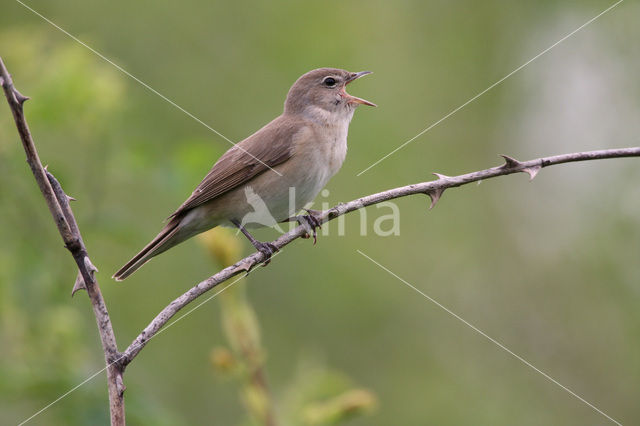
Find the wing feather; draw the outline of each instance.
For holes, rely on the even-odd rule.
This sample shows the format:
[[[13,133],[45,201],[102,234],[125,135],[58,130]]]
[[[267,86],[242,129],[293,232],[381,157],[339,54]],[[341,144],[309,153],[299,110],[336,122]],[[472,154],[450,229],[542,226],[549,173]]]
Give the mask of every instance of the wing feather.
[[[293,140],[297,132],[304,124],[288,117],[280,116],[251,136],[230,149],[220,158],[190,196],[170,217],[178,215],[214,199],[235,188],[246,183],[255,177],[265,172],[276,173],[270,169],[288,160],[293,154]]]

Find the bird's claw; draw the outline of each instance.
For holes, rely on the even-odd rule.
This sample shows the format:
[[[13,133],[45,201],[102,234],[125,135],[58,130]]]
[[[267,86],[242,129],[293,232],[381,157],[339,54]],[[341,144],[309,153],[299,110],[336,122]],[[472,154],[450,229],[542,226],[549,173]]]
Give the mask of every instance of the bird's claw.
[[[273,244],[269,242],[257,242],[254,247],[264,255],[264,259],[261,266],[266,266],[270,263],[271,257],[280,250]]]
[[[310,236],[313,236],[314,244],[315,245],[317,241],[317,234],[316,229],[321,227],[322,223],[320,217],[322,212],[308,209],[303,209],[309,214],[305,215],[297,216],[297,222],[303,226],[307,229],[307,233],[303,238],[310,238]]]

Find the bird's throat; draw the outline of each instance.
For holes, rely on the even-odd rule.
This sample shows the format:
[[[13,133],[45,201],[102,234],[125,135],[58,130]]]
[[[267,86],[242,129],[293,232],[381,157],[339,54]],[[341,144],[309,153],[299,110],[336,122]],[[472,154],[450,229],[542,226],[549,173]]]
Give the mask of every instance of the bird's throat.
[[[343,105],[338,105],[336,109],[330,110],[325,109],[318,106],[309,106],[304,110],[303,114],[305,118],[319,125],[324,126],[339,127],[348,126],[354,114],[355,109],[352,105],[341,104]]]

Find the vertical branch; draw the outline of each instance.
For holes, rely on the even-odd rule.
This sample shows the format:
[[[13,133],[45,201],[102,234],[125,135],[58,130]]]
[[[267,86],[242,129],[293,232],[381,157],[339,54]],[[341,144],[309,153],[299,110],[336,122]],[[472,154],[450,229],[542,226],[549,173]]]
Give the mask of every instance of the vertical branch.
[[[66,247],[71,253],[77,265],[79,272],[73,292],[81,288],[86,289],[89,296],[96,319],[107,366],[107,377],[110,405],[110,416],[112,425],[125,425],[124,398],[124,386],[122,378],[123,367],[119,360],[122,356],[118,351],[115,337],[109,315],[97,281],[95,277],[96,268],[91,262],[69,203],[70,198],[64,192],[58,181],[43,167],[39,157],[23,112],[23,104],[28,98],[22,95],[15,87],[2,59],[0,57],[0,84],[3,89],[14,118],[30,168],[43,195]]]

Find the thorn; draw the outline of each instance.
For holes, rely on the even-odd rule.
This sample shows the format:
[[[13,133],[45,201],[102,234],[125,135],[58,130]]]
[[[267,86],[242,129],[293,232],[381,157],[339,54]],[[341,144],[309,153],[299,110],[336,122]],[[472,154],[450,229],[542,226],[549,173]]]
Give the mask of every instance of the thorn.
[[[84,281],[79,271],[72,290],[71,296],[72,298],[75,294],[75,293],[81,290],[86,290],[86,287]]]
[[[21,94],[15,87],[13,90],[14,91],[14,95],[17,101],[20,105],[21,106],[23,105],[25,101],[29,100],[30,98]]]
[[[430,211],[433,207],[434,207],[441,197],[444,191],[444,189],[436,189],[426,192],[426,194],[430,197],[431,201],[429,208]]]
[[[78,272],[72,291],[71,296],[73,297],[76,292],[80,290],[86,290],[86,284],[80,272]],[[84,264],[85,268],[90,272],[91,277],[95,279],[95,272],[98,272],[98,270],[86,255],[84,258]]]
[[[44,170],[48,172],[48,164],[44,166]]]
[[[505,155],[501,155],[504,159],[505,160],[505,164],[500,167],[508,169],[517,167],[521,165],[522,163],[515,159],[509,156]]]
[[[527,173],[529,176],[529,181],[532,181],[536,176],[541,169],[541,165],[536,165],[534,166],[525,168],[521,171]]]
[[[432,174],[439,178],[438,179],[438,180],[450,178],[451,177],[443,174],[438,173],[434,173]]]
[[[245,260],[239,262],[236,266],[234,270],[234,272],[243,271],[245,271],[248,275],[251,270],[255,264],[255,263],[245,259]]]
[[[126,389],[126,387],[123,382],[122,376],[120,374],[117,379],[117,386],[118,392],[120,397],[122,397]]]
[[[77,201],[74,197],[68,196],[70,195],[65,194],[67,198],[68,201]]]
[[[88,271],[91,273],[92,277],[95,275],[95,272],[98,272],[98,268],[93,265],[88,256],[85,256],[84,260],[84,264]]]

